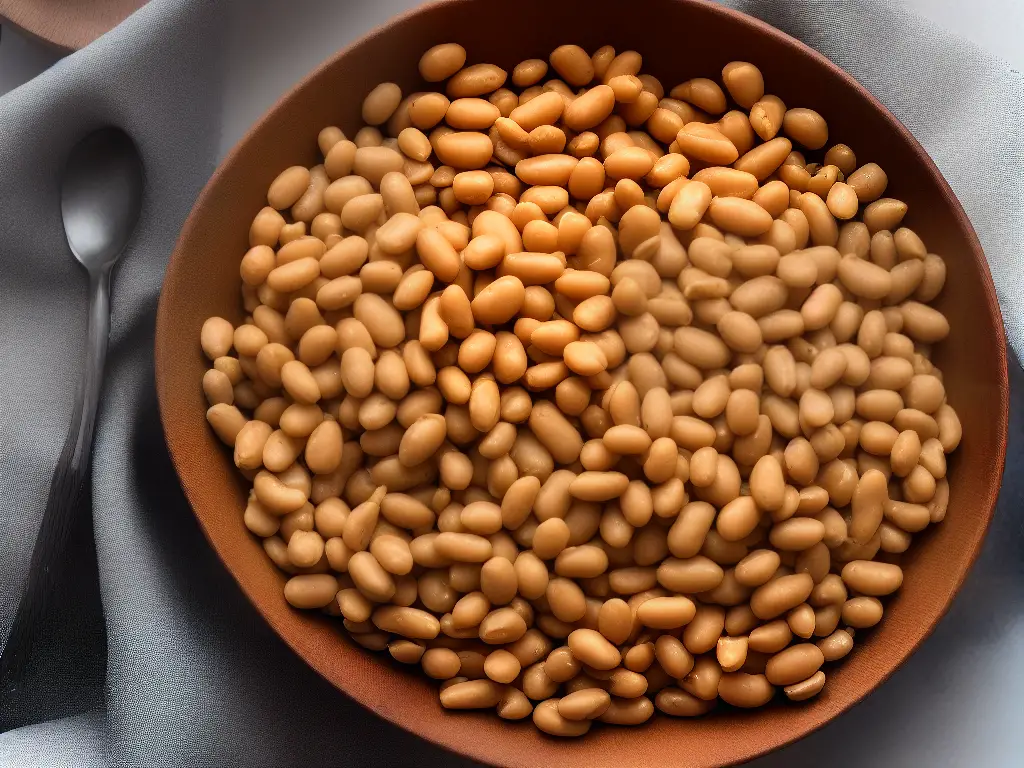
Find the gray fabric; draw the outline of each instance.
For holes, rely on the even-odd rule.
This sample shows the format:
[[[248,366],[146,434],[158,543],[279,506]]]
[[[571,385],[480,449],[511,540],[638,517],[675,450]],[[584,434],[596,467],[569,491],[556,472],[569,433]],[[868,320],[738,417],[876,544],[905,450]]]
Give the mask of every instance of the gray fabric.
[[[69,148],[88,129],[110,121],[126,128],[143,149],[148,181],[142,222],[114,282],[111,349],[94,455],[91,526],[87,515],[75,534],[76,549],[63,568],[57,612],[49,618],[50,640],[31,672],[29,691],[0,692],[0,720],[17,727],[0,735],[0,766],[329,765],[451,765],[461,762],[367,713],[311,673],[266,627],[218,564],[185,504],[163,445],[154,401],[152,363],[153,313],[166,260],[194,198],[214,167],[220,128],[221,83],[230,66],[222,44],[233,14],[246,14],[245,1],[155,0],[119,28],[0,101],[0,519],[0,639],[9,631],[53,467],[67,427],[85,330],[85,279],[62,241],[57,198],[58,172]],[[820,49],[858,78],[907,124],[934,157],[971,215],[991,262],[1015,347],[1022,349],[1020,250],[1022,76],[968,44],[899,8],[871,0],[816,2],[738,0],[732,2]],[[1024,537],[1013,514],[1020,504],[1023,486],[1010,474],[993,536],[947,620],[906,666],[864,704],[811,738],[758,763],[762,768],[830,760],[833,765],[959,765],[970,755],[987,754],[986,765],[1011,764],[1024,739],[1011,721],[997,716],[965,721],[953,701],[1012,713],[1012,683],[1024,670],[1011,628],[1024,618],[1018,551]],[[1020,415],[1015,409],[1012,447],[1019,444]],[[1016,674],[984,660],[989,651]],[[920,701],[939,701],[947,706],[921,707]]]

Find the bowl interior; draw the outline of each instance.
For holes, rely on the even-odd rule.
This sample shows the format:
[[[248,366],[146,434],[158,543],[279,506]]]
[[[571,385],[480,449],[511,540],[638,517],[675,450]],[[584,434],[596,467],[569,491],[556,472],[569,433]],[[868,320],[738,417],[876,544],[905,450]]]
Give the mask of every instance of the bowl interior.
[[[523,0],[513,8],[485,0],[448,0],[406,14],[334,57],[290,93],[246,136],[209,182],[188,221],[168,268],[159,310],[156,348],[157,384],[167,441],[186,494],[210,541],[248,597],[287,643],[329,681],[374,711],[406,729],[477,760],[506,765],[562,765],[619,766],[625,764],[707,766],[740,762],[800,737],[851,706],[884,680],[917,646],[943,614],[976,555],[994,505],[1003,464],[1007,408],[1005,342],[992,282],[977,239],[957,201],[923,150],[895,120],[855,82],[813,51],[760,22],[711,4],[685,0],[650,0],[626,6],[612,0]],[[645,70],[670,87],[692,76],[716,77],[728,60],[754,61],[763,71],[768,89],[789,104],[816,108],[829,121],[831,143],[848,142],[861,162],[876,161],[889,173],[889,194],[909,203],[908,223],[948,262],[948,279],[939,306],[950,318],[953,332],[937,353],[949,397],[964,423],[964,440],[950,468],[951,497],[945,522],[917,538],[906,559],[906,580],[878,628],[859,639],[853,654],[828,673],[830,682],[819,697],[801,706],[776,705],[754,713],[726,711],[684,723],[661,716],[642,730],[601,727],[582,740],[563,742],[542,735],[529,724],[510,724],[489,714],[443,712],[434,682],[350,643],[336,622],[290,609],[282,597],[283,578],[241,522],[247,491],[226,450],[208,429],[200,381],[207,364],[198,345],[200,326],[211,314],[241,321],[238,266],[253,215],[264,205],[268,183],[287,165],[317,163],[316,137],[320,128],[334,123],[350,134],[357,128],[362,97],[379,82],[394,80],[406,93],[424,88],[417,75],[417,58],[433,44],[450,41],[464,44],[472,62],[493,62],[509,70],[521,59],[546,57],[555,46],[572,41],[591,51],[606,44],[643,53]]]

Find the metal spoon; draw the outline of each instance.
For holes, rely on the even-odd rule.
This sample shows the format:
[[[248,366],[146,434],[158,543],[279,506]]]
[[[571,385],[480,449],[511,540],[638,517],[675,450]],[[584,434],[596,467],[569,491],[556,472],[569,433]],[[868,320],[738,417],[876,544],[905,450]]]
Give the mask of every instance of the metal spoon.
[[[87,475],[109,332],[109,282],[111,270],[121,255],[134,230],[140,214],[143,185],[143,169],[139,152],[130,138],[120,129],[107,127],[88,135],[72,149],[62,176],[61,205],[64,228],[71,251],[89,274],[90,295],[85,364],[69,431],[53,475],[50,492],[30,562],[26,586],[0,660],[0,690],[7,691],[15,686],[36,642],[42,618],[51,599],[58,566]]]

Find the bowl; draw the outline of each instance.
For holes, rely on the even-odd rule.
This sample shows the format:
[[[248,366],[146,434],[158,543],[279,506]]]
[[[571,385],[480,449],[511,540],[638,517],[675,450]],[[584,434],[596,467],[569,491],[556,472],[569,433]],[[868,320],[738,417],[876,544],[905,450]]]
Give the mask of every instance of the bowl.
[[[948,608],[978,552],[996,500],[1004,461],[1008,404],[1005,339],[992,281],[980,244],[962,208],[930,158],[904,127],[854,80],[810,48],[755,19],[700,0],[646,0],[624,7],[616,0],[521,0],[514,9],[486,0],[446,0],[400,16],[330,59],[280,100],[241,141],[209,181],[193,209],[170,260],[159,306],[156,342],[157,388],[167,443],[187,498],[210,542],[247,597],[290,647],[337,688],[402,728],[480,762],[512,766],[588,765],[592,768],[638,764],[699,767],[739,763],[802,737],[852,706],[889,677],[932,630]],[[851,144],[861,161],[876,161],[889,173],[891,194],[909,203],[908,225],[923,234],[931,249],[947,258],[948,280],[938,306],[949,317],[953,331],[936,353],[950,399],[964,424],[964,439],[950,466],[950,509],[945,521],[919,537],[905,559],[906,579],[883,620],[830,675],[822,695],[801,705],[779,704],[752,712],[721,710],[708,717],[683,721],[661,716],[640,729],[604,727],[579,740],[563,741],[542,735],[530,724],[501,721],[491,713],[450,713],[439,707],[436,682],[350,643],[334,619],[291,609],[282,597],[283,578],[242,523],[247,487],[206,422],[200,379],[207,366],[198,343],[201,324],[211,314],[241,322],[239,259],[247,248],[248,227],[275,175],[286,166],[315,164],[317,131],[331,123],[354,132],[364,95],[379,82],[395,81],[407,92],[419,89],[417,59],[430,45],[451,40],[465,45],[471,62],[493,62],[509,70],[521,59],[546,56],[555,46],[572,41],[591,51],[605,44],[642,51],[646,70],[670,85],[692,76],[715,74],[731,59],[749,60],[761,66],[770,90],[786,101],[819,110],[829,122],[832,140]]]
[[[146,0],[51,0],[0,0],[0,17],[29,35],[58,50],[70,52],[84,47],[112,29],[145,4]]]

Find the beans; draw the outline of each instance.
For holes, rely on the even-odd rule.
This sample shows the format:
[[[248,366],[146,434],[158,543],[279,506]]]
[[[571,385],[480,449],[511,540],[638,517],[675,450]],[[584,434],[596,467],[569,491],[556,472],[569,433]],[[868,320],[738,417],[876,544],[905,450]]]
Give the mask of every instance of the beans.
[[[266,471],[259,471],[253,481],[255,494],[258,501],[266,507],[271,513],[283,515],[293,512],[303,507],[308,498],[308,494],[301,489],[287,486],[275,475]]]
[[[791,108],[785,112],[782,128],[788,136],[809,149],[816,150],[824,146],[828,138],[828,127],[821,115],[813,110],[804,108]]]
[[[558,701],[558,713],[567,720],[579,721],[596,719],[607,711],[612,701],[608,693],[602,689],[590,688],[571,693]]]
[[[823,245],[834,246],[838,241],[838,228],[831,212],[828,208],[826,202],[818,195],[811,193],[804,193],[798,200],[797,205],[799,209],[805,216],[807,220],[811,242],[815,245]]]
[[[638,725],[647,721],[654,714],[654,707],[650,700],[642,696],[637,698],[627,699],[613,699],[611,705],[599,718],[602,722],[623,725]]]
[[[821,650],[809,642],[792,646],[772,657],[767,663],[765,675],[770,683],[781,686],[791,685],[807,679],[817,672],[824,661],[824,655]]]
[[[500,324],[510,319],[521,308],[525,295],[525,289],[522,282],[517,277],[509,275],[498,278],[477,294],[471,303],[473,314],[478,322],[492,324]]]
[[[866,544],[874,535],[882,521],[882,511],[888,497],[887,479],[881,471],[871,469],[862,475],[854,492],[852,503],[852,521],[849,532],[854,541],[860,544]]]
[[[566,107],[563,118],[567,127],[577,132],[586,130],[596,126],[609,116],[615,104],[615,93],[610,86],[602,84],[592,87]]]
[[[751,597],[751,607],[757,617],[764,620],[773,618],[802,603],[810,594],[814,582],[808,574],[794,574],[787,576],[783,576],[774,580],[755,590]]]
[[[460,44],[448,43],[449,44],[436,45],[423,54],[419,62],[419,71],[424,80],[428,82],[438,82],[446,79],[460,70],[466,62],[466,51]]]
[[[693,617],[695,613],[695,607],[692,601],[684,597],[666,597],[662,598],[653,598],[644,602],[637,610],[637,618],[643,625],[656,629],[675,629],[688,623]]]
[[[785,687],[784,690],[786,697],[793,701],[804,701],[818,694],[822,689],[825,683],[826,678],[824,672],[818,671],[808,679]]]
[[[537,705],[533,712],[533,722],[536,727],[549,735],[567,737],[581,736],[588,732],[591,726],[591,719],[573,720],[567,719],[560,714],[558,706],[559,700],[549,699]]]
[[[882,596],[890,594],[901,586],[903,579],[902,569],[896,565],[862,560],[847,562],[842,571],[843,581],[851,588],[863,594],[873,596]]]
[[[848,182],[854,189],[861,203],[870,203],[879,199],[887,186],[887,175],[876,163],[867,163],[856,170],[848,177]]]
[[[462,46],[444,43],[423,54],[420,75],[446,88],[404,95],[396,83],[384,83],[367,92],[352,142],[332,125],[317,136],[324,165],[286,168],[271,184],[239,265],[244,311],[238,323],[211,317],[201,328],[207,419],[253,487],[241,520],[286,574],[285,597],[295,607],[338,614],[356,641],[442,680],[441,705],[451,709],[494,708],[504,719],[526,718],[553,735],[583,735],[594,721],[639,725],[655,713],[698,717],[721,700],[741,708],[766,704],[779,687],[794,702],[814,697],[826,684],[821,665],[850,653],[853,630],[876,625],[903,572],[885,558],[907,551],[913,535],[942,520],[948,509],[947,457],[964,435],[930,351],[951,331],[946,317],[928,305],[945,286],[946,266],[904,222],[908,206],[886,194],[887,175],[840,144],[809,164],[801,151],[827,148],[829,128],[821,114],[766,93],[762,72],[751,62],[729,62],[719,82],[694,76],[670,90],[643,71],[640,53],[565,45],[508,73],[493,64],[469,62]],[[727,111],[726,92],[743,110]]]
[[[865,629],[873,626],[881,620],[883,612],[883,606],[877,598],[871,597],[858,597],[845,601],[842,607],[842,620],[847,626],[857,629]]]
[[[775,456],[767,455],[759,459],[751,472],[749,482],[752,497],[760,508],[771,511],[779,509],[783,504],[784,480],[781,467]]]
[[[606,173],[610,178],[617,179],[627,178],[632,179],[638,179],[646,175],[653,167],[654,161],[649,152],[641,147],[625,147],[614,152],[606,159],[604,164]]]
[[[764,94],[764,81],[761,72],[755,65],[748,62],[734,61],[726,65],[722,71],[722,79],[730,95],[737,104],[748,111]]]
[[[735,577],[740,584],[751,587],[760,586],[768,581],[778,569],[780,562],[780,558],[777,552],[770,550],[756,550],[743,558],[735,567]]]
[[[628,478],[623,474],[616,472],[605,472],[585,471],[579,475],[572,482],[569,488],[570,494],[575,498],[584,501],[606,501],[620,496],[625,490],[628,484]]]
[[[307,169],[300,166],[292,166],[281,173],[272,183],[267,194],[268,204],[273,208],[279,210],[289,208],[298,201],[309,185],[310,181],[310,173]]]
[[[694,181],[685,185],[674,197],[668,212],[668,218],[674,227],[685,230],[693,229],[707,211],[712,199],[711,189],[701,181]]]
[[[934,343],[945,338],[949,332],[949,323],[942,314],[928,306],[917,302],[905,302],[900,308],[903,321],[903,330],[914,340],[925,343]]]
[[[713,703],[702,700],[678,688],[668,687],[658,692],[655,701],[656,708],[667,715],[678,717],[695,717],[705,714],[713,708]]]
[[[768,703],[774,695],[774,689],[764,675],[754,675],[741,672],[735,672],[722,675],[718,685],[718,695],[726,702],[734,706],[745,708],[762,706]]]
[[[755,202],[740,198],[720,197],[712,200],[708,210],[712,222],[723,230],[745,237],[754,237],[768,231],[772,222],[771,214]]]
[[[729,303],[737,310],[745,313],[756,319],[760,318],[782,308],[786,300],[787,294],[786,285],[778,278],[774,276],[759,276],[744,283],[734,290],[729,298]],[[762,326],[762,335],[764,330]]]
[[[756,177],[759,181],[763,181],[781,166],[792,149],[792,144],[788,139],[777,137],[753,148],[737,159],[733,164],[735,169],[750,173]]]
[[[486,134],[468,131],[448,133],[439,137],[435,149],[440,160],[444,163],[458,169],[468,169],[483,168],[491,158],[493,151],[493,146]]]
[[[737,149],[733,143],[713,125],[697,122],[692,122],[684,125],[676,137],[676,142],[684,155],[716,165],[728,165],[737,160],[739,154]]]
[[[845,656],[852,650],[853,644],[851,633],[844,630],[838,630],[816,644],[822,652],[826,661],[831,662],[837,661]]]
[[[322,608],[333,600],[338,590],[338,582],[335,577],[327,574],[306,574],[291,577],[285,584],[284,592],[286,600],[294,607],[304,609]]]
[[[456,683],[442,690],[441,695],[441,705],[448,709],[484,709],[496,706],[504,693],[503,687],[491,680],[468,680],[468,681]]]
[[[440,624],[435,616],[425,611],[413,608],[394,606],[381,606],[373,612],[372,620],[375,626],[383,631],[390,632],[414,639],[430,640],[437,636],[440,630]]]
[[[362,107],[362,120],[369,125],[377,126],[386,122],[398,107],[402,97],[401,89],[395,83],[382,83],[372,90],[365,98]]]
[[[763,95],[750,109],[750,122],[755,132],[766,142],[773,138],[778,132],[782,126],[784,115],[786,111],[786,106],[778,97],[771,95]]]
[[[820,521],[810,518],[794,518],[775,524],[769,534],[769,540],[772,545],[783,551],[790,551],[805,552],[823,539],[825,534],[825,527]]]
[[[507,73],[497,66],[490,64],[476,64],[464,68],[454,74],[449,81],[447,87],[447,95],[451,98],[463,98],[488,94],[500,88],[504,83],[507,77]]]
[[[598,670],[612,670],[621,662],[620,652],[614,646],[597,631],[588,629],[575,629],[568,635],[568,645],[574,657],[583,663]]]
[[[201,331],[201,346],[208,359],[213,360],[226,355],[232,347],[234,330],[231,324],[222,318],[214,317],[205,321]]]
[[[828,209],[837,219],[846,220],[852,219],[856,215],[858,208],[858,202],[856,191],[849,185],[838,181],[829,190],[826,201]]]
[[[488,644],[504,644],[514,642],[522,637],[527,629],[525,621],[513,608],[502,608],[491,612],[480,622],[479,635],[481,640]]]
[[[721,567],[708,558],[702,556],[698,556],[682,560],[672,558],[664,560],[658,568],[657,577],[659,583],[666,588],[679,592],[695,593],[713,589],[722,583],[724,573]]]

